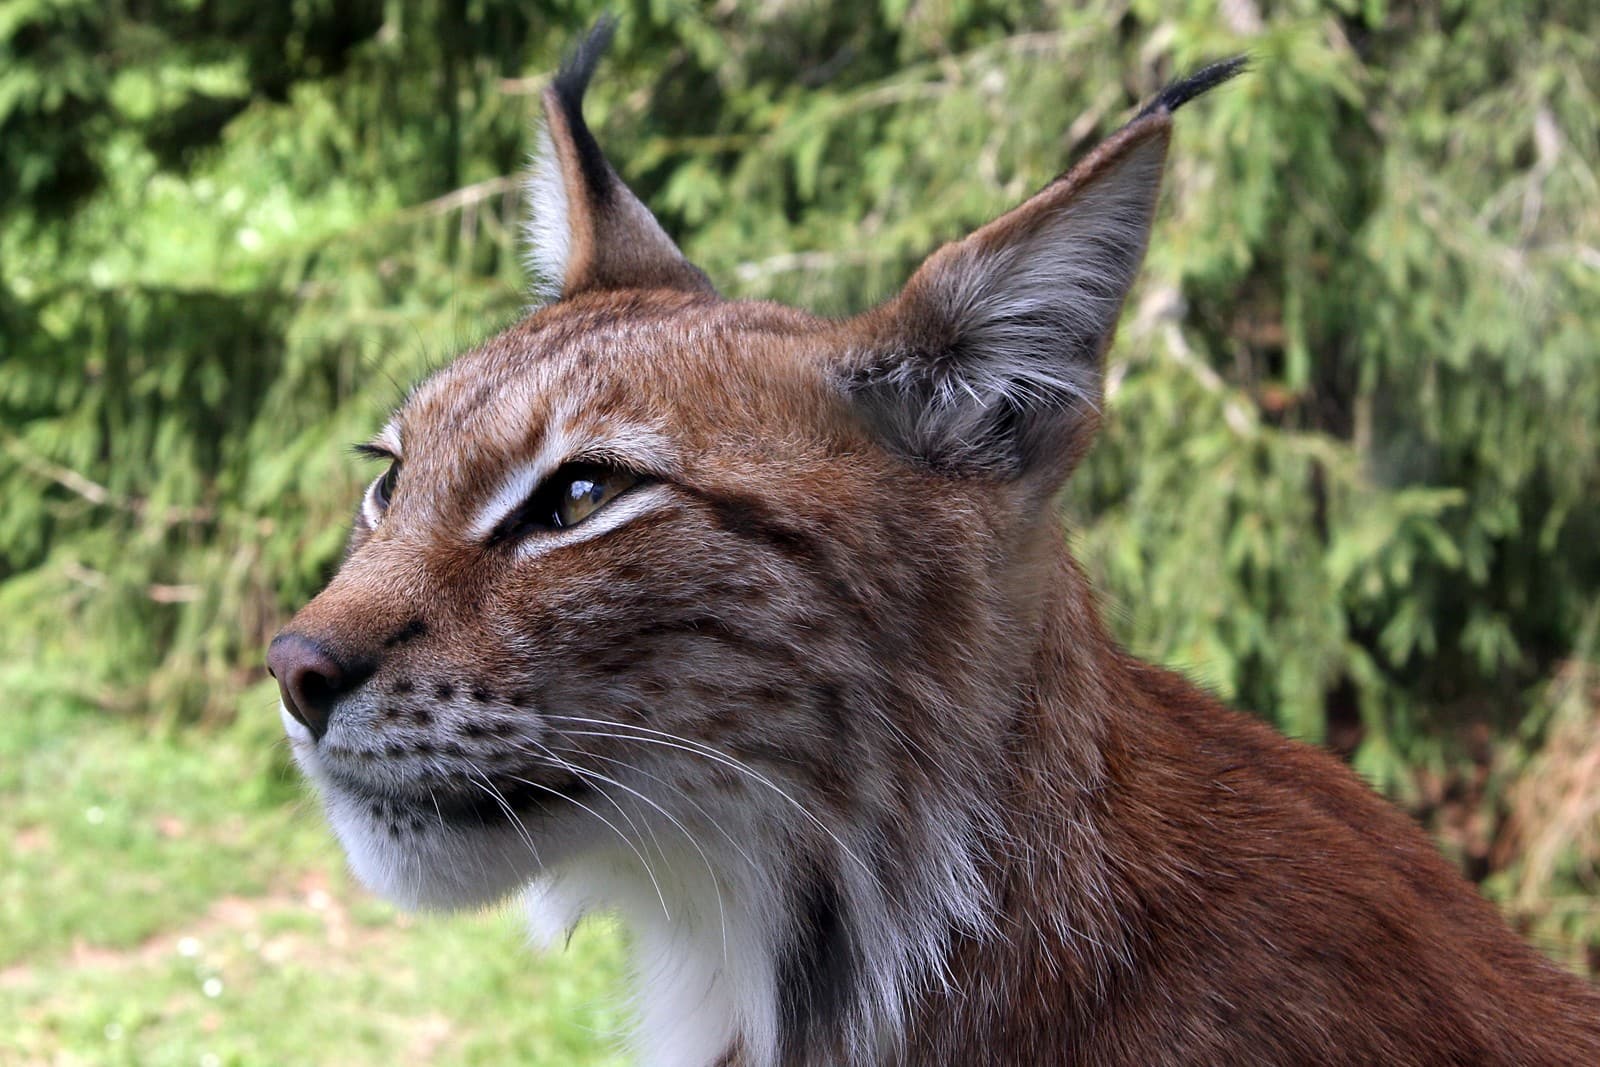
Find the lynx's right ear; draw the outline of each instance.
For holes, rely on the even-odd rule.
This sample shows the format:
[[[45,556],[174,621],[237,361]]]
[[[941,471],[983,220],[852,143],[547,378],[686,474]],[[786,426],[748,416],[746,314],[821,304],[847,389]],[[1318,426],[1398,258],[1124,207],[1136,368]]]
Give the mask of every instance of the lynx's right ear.
[[[594,290],[666,288],[705,292],[714,291],[704,273],[688,262],[646,206],[629,190],[606,159],[582,117],[582,100],[597,63],[610,41],[616,24],[609,18],[602,18],[564,63],[543,97],[543,120],[525,189],[530,215],[524,229],[526,263],[534,277],[532,287],[539,304]]]

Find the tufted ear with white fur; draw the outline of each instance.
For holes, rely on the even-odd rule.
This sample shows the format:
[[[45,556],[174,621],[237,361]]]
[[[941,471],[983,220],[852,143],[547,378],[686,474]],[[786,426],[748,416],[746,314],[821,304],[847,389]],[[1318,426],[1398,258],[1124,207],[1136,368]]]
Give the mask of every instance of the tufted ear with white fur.
[[[543,120],[526,184],[529,218],[524,228],[525,254],[536,299],[543,303],[594,290],[665,288],[713,292],[705,274],[688,262],[652,214],[615,173],[583,119],[582,100],[596,65],[611,39],[615,24],[608,18],[600,21],[567,59],[542,98]]]
[[[929,257],[896,298],[853,323],[857,340],[842,379],[851,402],[890,448],[916,462],[947,472],[1029,480],[1049,492],[1058,486],[1087,446],[1097,425],[1102,386],[1101,362],[1145,251],[1160,187],[1174,108],[1240,70],[1243,62],[1234,60],[1211,67],[1174,86],[1067,172],[1018,207]]]

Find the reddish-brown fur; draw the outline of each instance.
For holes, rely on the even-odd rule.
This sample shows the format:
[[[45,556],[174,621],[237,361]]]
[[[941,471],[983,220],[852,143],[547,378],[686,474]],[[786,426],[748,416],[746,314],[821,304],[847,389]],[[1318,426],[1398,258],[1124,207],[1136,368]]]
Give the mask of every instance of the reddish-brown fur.
[[[455,905],[501,896],[528,882],[619,906],[668,939],[665,961],[690,977],[644,989],[648,1057],[675,1065],[1353,1064],[1600,1064],[1600,996],[1525,945],[1411,822],[1331,757],[1222,706],[1173,674],[1132,659],[1104,633],[1088,582],[1069,558],[1052,502],[1098,422],[1096,369],[1145,242],[1171,111],[1154,106],[1018,210],[934,255],[895,302],[847,322],[717,298],[591,150],[570,80],[546,100],[571,237],[558,299],[420,386],[379,441],[399,465],[390,503],[365,505],[341,571],[272,648],[296,755],[319,784],[359,873],[377,888],[414,904]],[[641,476],[639,491],[569,530],[502,539],[476,531],[519,470],[596,456]],[[1095,314],[1050,306],[1041,255]],[[664,922],[634,898],[645,877],[674,916]],[[1063,377],[1029,362],[1060,333]],[[722,955],[694,958],[714,919],[722,921]]]
[[[1065,562],[1059,567],[1038,662],[1038,698],[1017,723],[1018,780],[1009,812],[1018,837],[1038,842],[1032,856],[995,858],[993,876],[1004,888],[1005,940],[962,945],[954,991],[929,993],[920,1005],[907,1063],[1019,1064],[1584,1064],[1600,1062],[1600,997],[1524,944],[1406,817],[1378,797],[1336,759],[1222,706],[1177,675],[1128,657],[1099,628],[1082,575]],[[1085,871],[1101,872],[1110,896],[1084,891]],[[1103,776],[1092,792],[1062,787],[1078,775]],[[1086,755],[1094,767],[1069,771],[1084,757],[1084,732],[1099,739]],[[1037,936],[1050,921],[1066,924],[1069,937]]]

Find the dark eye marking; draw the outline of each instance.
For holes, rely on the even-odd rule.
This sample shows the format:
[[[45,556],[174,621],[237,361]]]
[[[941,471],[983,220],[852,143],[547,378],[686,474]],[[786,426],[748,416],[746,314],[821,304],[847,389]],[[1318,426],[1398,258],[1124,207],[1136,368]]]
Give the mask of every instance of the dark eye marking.
[[[645,482],[644,476],[609,463],[578,461],[564,464],[540,483],[525,501],[500,521],[488,536],[488,544],[498,544],[532,534],[553,532],[574,526]]]
[[[394,460],[385,472],[374,484],[372,491],[373,502],[379,511],[387,510],[398,480],[401,465],[399,460]]]
[[[352,446],[352,451],[358,455],[370,459],[387,460],[390,465],[381,477],[370,486],[362,505],[362,512],[367,514],[371,521],[372,517],[367,511],[368,502],[379,513],[385,511],[388,507],[397,483],[401,466],[400,457],[382,445],[367,443],[359,443]]]

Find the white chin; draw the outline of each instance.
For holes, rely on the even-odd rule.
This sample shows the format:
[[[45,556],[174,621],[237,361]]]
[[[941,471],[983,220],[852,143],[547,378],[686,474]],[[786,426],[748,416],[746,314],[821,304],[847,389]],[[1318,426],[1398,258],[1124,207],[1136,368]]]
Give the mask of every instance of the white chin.
[[[322,797],[323,807],[356,876],[371,891],[407,909],[456,910],[501,902],[535,879],[559,844],[552,839],[547,847],[542,819],[527,816],[521,828],[504,821],[487,824],[452,821],[429,805],[387,806],[378,798],[337,785],[320,772],[314,746],[295,744],[294,757]]]
[[[493,904],[512,895],[538,875],[543,865],[533,851],[531,827],[520,830],[505,822],[487,826],[450,824],[429,808],[389,814],[374,813],[370,801],[324,781],[317,782],[331,824],[346,853],[353,873],[368,889],[407,909],[458,910]]]

